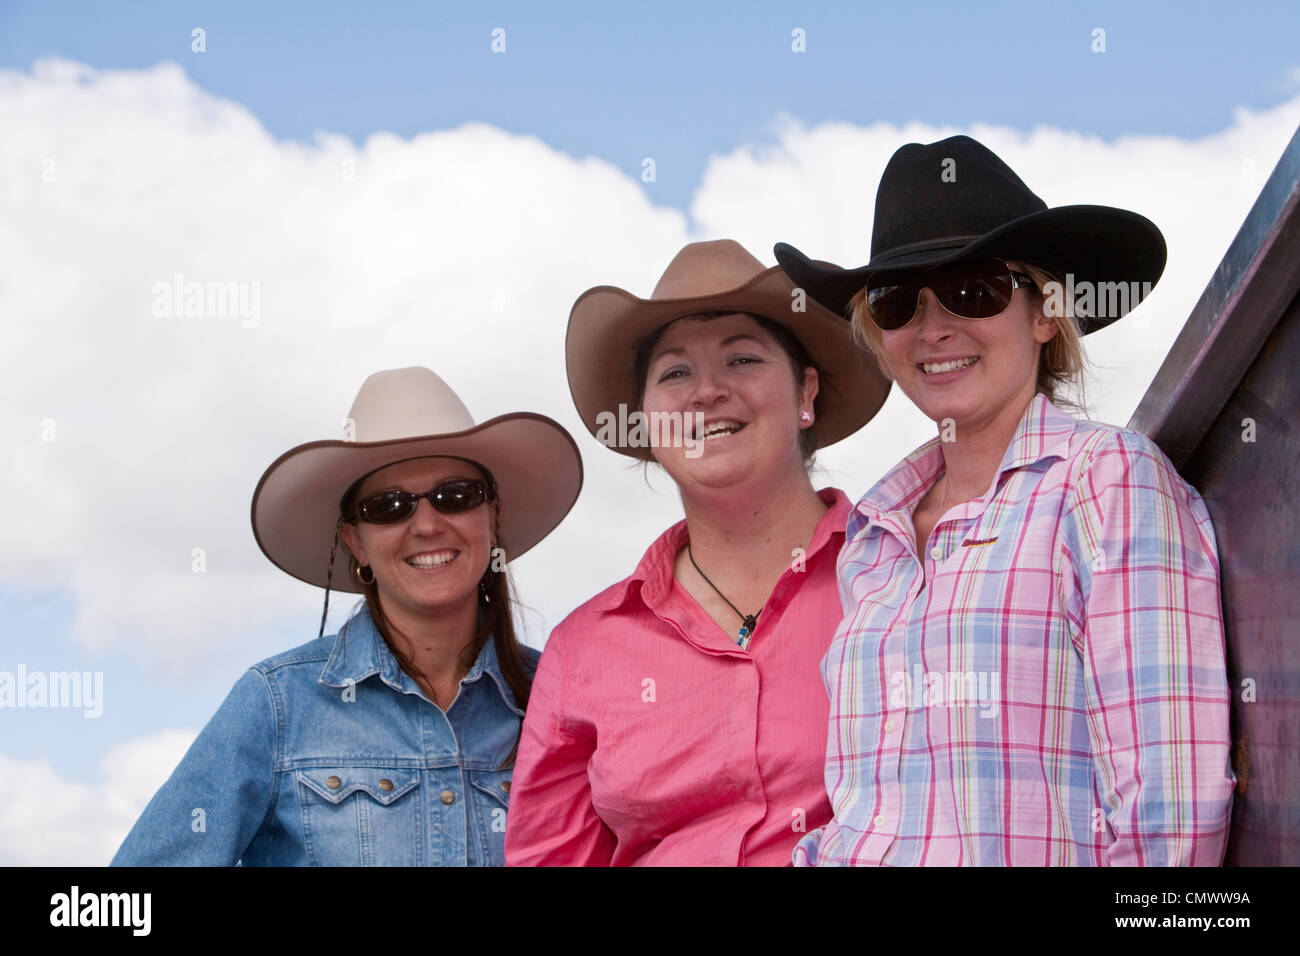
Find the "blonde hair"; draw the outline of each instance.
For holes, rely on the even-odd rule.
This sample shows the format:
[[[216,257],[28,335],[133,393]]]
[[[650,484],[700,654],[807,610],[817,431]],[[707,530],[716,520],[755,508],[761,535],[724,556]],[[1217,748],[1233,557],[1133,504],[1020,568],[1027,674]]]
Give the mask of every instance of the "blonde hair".
[[[1057,405],[1086,415],[1085,380],[1088,366],[1081,339],[1081,333],[1071,304],[1067,302],[1064,316],[1050,316],[1057,326],[1057,333],[1041,348],[1035,389]],[[884,349],[882,332],[870,317],[865,286],[850,298],[852,336],[856,343],[874,356],[883,374],[892,381],[896,378]],[[1008,260],[1009,266],[1028,275],[1034,281],[1034,288],[1025,290],[1036,299],[1040,310],[1045,308],[1044,288],[1050,283],[1062,284],[1060,279],[1048,270],[1022,262]]]

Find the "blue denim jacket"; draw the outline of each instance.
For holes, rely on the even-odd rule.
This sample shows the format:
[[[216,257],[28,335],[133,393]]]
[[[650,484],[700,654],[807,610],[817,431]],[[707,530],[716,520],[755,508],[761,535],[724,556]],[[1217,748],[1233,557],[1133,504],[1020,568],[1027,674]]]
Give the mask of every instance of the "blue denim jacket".
[[[504,865],[504,833],[512,769],[498,769],[514,747],[523,714],[500,672],[491,638],[460,685],[459,695],[445,714],[398,665],[364,605],[337,633],[260,662],[245,673],[134,826],[111,865],[413,865],[446,866]],[[535,668],[538,652],[526,648],[530,665]]]

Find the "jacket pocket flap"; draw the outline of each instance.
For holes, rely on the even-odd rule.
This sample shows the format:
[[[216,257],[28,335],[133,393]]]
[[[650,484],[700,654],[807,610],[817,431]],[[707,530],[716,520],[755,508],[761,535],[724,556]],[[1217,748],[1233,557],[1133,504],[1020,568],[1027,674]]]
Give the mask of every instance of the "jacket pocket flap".
[[[296,777],[298,781],[329,802],[337,804],[358,791],[362,791],[381,804],[387,805],[414,789],[419,783],[419,771],[409,769],[392,769],[368,767],[343,767],[339,768],[313,768],[296,771]]]
[[[489,795],[502,804],[508,806],[513,768],[503,771],[469,771],[469,779],[471,784],[476,790]]]

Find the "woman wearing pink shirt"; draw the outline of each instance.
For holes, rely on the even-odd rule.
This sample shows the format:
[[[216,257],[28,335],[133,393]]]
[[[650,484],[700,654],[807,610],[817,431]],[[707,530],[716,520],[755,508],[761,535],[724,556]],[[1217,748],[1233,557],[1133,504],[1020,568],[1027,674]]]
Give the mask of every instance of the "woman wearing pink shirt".
[[[850,505],[838,489],[814,490],[805,465],[814,450],[852,434],[876,414],[889,385],[852,341],[848,323],[798,295],[780,269],[766,269],[734,241],[687,245],[673,260],[648,301],[608,286],[586,291],[572,309],[566,347],[571,394],[588,429],[616,452],[660,464],[679,487],[686,518],[653,542],[633,574],[572,612],[550,635],[534,682],[513,780],[506,855],[509,865],[787,865],[798,837],[832,818],[822,781],[829,702],[817,669],[841,616],[834,570]]]

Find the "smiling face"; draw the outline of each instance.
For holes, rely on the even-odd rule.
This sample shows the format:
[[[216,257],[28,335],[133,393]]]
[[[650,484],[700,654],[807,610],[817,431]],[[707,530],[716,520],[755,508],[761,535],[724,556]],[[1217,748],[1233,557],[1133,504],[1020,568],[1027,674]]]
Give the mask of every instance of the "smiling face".
[[[420,500],[413,516],[388,525],[361,521],[341,526],[340,535],[360,565],[370,566],[385,614],[402,616],[450,613],[478,603],[478,584],[490,563],[496,502],[488,502],[463,513],[447,514],[437,511],[427,499]],[[397,463],[368,475],[352,497],[354,503],[377,492],[394,489],[421,494],[450,479],[484,479],[484,475],[471,463],[453,458],[422,458]]]
[[[980,428],[995,420],[1020,418],[1036,391],[1042,346],[1058,332],[1055,320],[1044,315],[1037,297],[1028,288],[1017,288],[1007,309],[991,318],[972,319],[956,316],[940,306],[930,288],[921,289],[917,313],[903,329],[880,332],[881,351],[893,378],[917,407],[936,423],[952,418],[958,434]]]
[[[783,478],[804,470],[800,436],[814,422],[801,420],[801,412],[812,414],[819,381],[815,369],[805,369],[803,382],[796,380],[790,357],[773,335],[747,315],[737,313],[704,320],[686,318],[672,322],[655,344],[647,369],[641,410],[648,415],[677,413],[686,422],[687,437],[700,443],[693,451],[686,447],[655,447],[652,454],[683,490],[697,486],[719,488],[744,480]],[[696,435],[697,412],[703,416],[704,430]]]

